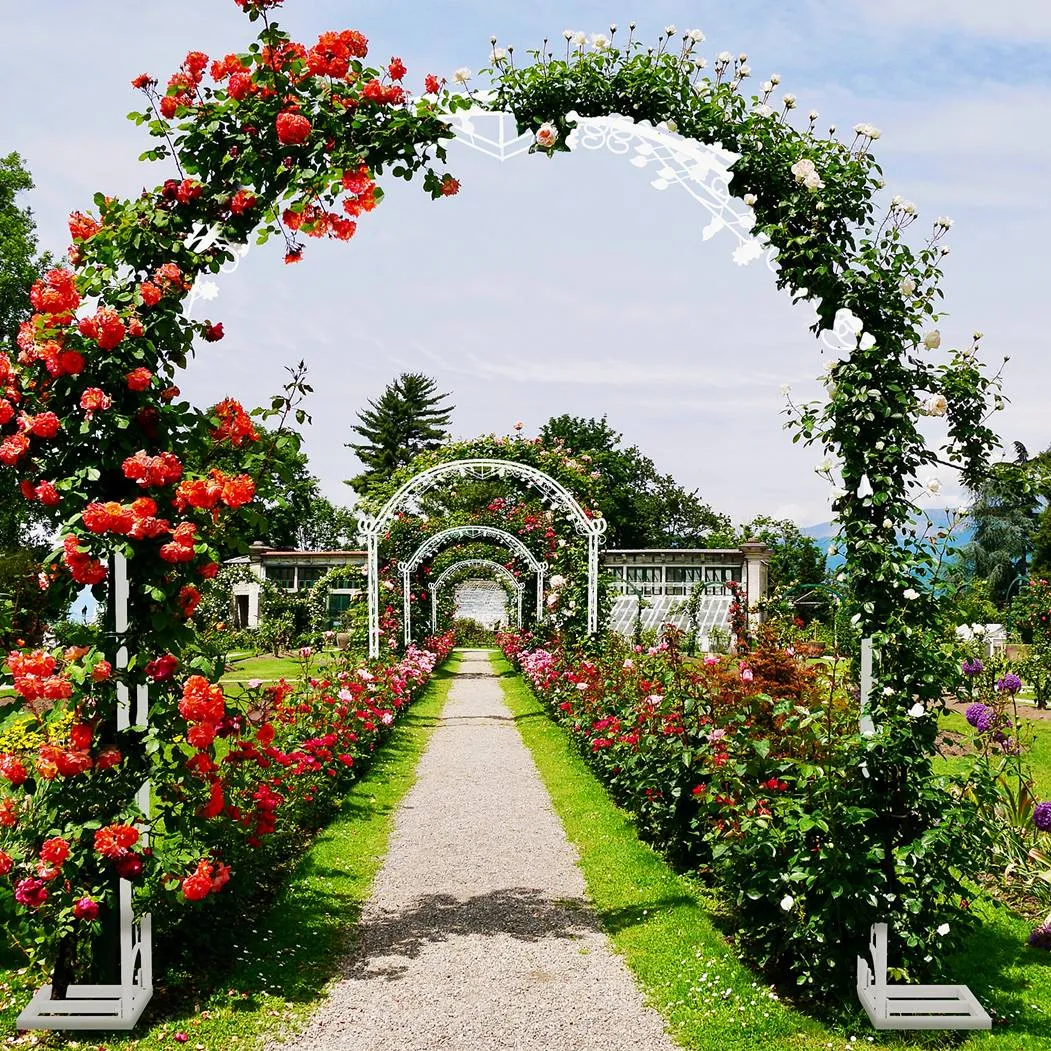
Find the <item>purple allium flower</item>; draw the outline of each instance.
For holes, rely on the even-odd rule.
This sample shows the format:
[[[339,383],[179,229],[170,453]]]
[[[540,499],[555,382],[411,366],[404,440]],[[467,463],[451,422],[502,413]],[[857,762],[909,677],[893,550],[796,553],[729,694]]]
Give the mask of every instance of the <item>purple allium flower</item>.
[[[975,702],[968,706],[965,713],[966,721],[980,730],[988,729],[992,724],[991,717],[995,714],[991,708],[979,702]],[[978,724],[980,720],[986,722],[984,728]]]
[[[981,660],[977,658],[966,658],[962,664],[962,673],[967,676],[971,677],[975,677],[981,674],[984,669],[984,666]]]
[[[1051,831],[1051,801],[1043,801],[1034,807],[1033,820],[1037,828],[1042,831]]]
[[[1051,950],[1051,921],[1036,927],[1031,933],[1028,939],[1028,943],[1031,947]]]
[[[1021,690],[1022,686],[1022,681],[1015,673],[1008,673],[997,682],[996,687],[997,691],[1007,692],[1014,694]]]

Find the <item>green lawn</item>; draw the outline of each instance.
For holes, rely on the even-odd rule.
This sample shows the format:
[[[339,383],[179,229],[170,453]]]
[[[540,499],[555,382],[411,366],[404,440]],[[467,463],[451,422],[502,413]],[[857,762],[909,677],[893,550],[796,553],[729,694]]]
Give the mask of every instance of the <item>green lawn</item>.
[[[196,1004],[166,997],[160,988],[140,1028],[129,1035],[104,1034],[46,1035],[39,1046],[155,1050],[178,1046],[176,1033],[188,1033],[187,1047],[221,1051],[255,1046],[262,1038],[301,1022],[316,1006],[330,980],[336,978],[348,946],[348,929],[359,913],[386,852],[394,814],[414,780],[416,765],[446,700],[458,659],[453,655],[401,720],[364,777],[350,791],[333,823],[319,836],[298,867],[290,884],[266,913],[245,917],[243,941],[237,946],[239,961],[231,972],[213,976],[212,993]],[[15,1017],[32,992],[25,976],[11,970],[0,970],[0,1040],[12,1037]]]
[[[1035,719],[1026,719],[1026,728],[1032,735],[1032,745],[1027,757],[1028,764],[1033,776],[1038,799],[1051,799],[1051,720]],[[970,736],[973,732],[961,713],[950,712],[941,716],[939,725],[942,729]],[[937,761],[945,768],[962,766],[967,760],[962,757],[953,757]]]
[[[717,895],[686,876],[677,874],[637,838],[629,815],[617,808],[580,758],[568,736],[548,718],[527,685],[500,656],[495,658],[507,701],[580,859],[589,893],[614,944],[636,975],[650,1002],[661,1012],[677,1042],[691,1051],[820,1051],[830,1048],[938,1049],[962,1046],[1001,1051],[1051,1050],[1051,954],[1039,954],[1023,945],[1030,925],[991,904],[976,903],[986,924],[963,955],[950,962],[952,971],[1005,1023],[986,1034],[885,1034],[874,1031],[859,1008],[845,1011],[836,1023],[825,1026],[774,997],[766,984],[738,961],[720,930],[721,912]]]

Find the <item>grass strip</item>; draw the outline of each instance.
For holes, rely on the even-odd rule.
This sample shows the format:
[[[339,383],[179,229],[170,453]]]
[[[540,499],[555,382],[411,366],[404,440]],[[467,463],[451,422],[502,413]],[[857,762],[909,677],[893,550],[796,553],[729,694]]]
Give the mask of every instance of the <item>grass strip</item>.
[[[116,1051],[134,1047],[142,1051],[174,1047],[186,1033],[186,1047],[208,1051],[229,1051],[233,1048],[249,1048],[278,1031],[296,1028],[317,1007],[349,947],[348,933],[357,920],[386,853],[396,811],[415,779],[415,769],[444,705],[460,660],[454,654],[436,673],[422,695],[403,716],[363,777],[351,788],[333,822],[319,835],[276,902],[260,916],[246,916],[236,966],[201,1004],[167,1004],[159,991],[138,1029],[129,1034],[54,1034],[43,1038],[37,1047],[90,1046]],[[32,993],[21,974],[0,971],[0,1033],[10,1037],[17,1013]]]
[[[571,842],[578,852],[589,895],[614,946],[634,973],[651,1005],[662,1014],[674,1039],[690,1051],[825,1051],[830,1048],[936,1049],[965,1046],[998,1051],[1038,1051],[1051,1048],[1051,954],[1039,954],[1023,946],[1026,922],[997,907],[981,903],[984,926],[965,954],[952,962],[953,972],[1008,1024],[970,1037],[946,1032],[889,1034],[874,1031],[861,1011],[844,1011],[842,1024],[827,1026],[779,1001],[764,982],[738,960],[720,929],[720,913],[714,892],[670,868],[659,855],[639,840],[630,816],[618,808],[582,760],[569,736],[549,717],[526,682],[497,654],[492,658],[511,711]]]

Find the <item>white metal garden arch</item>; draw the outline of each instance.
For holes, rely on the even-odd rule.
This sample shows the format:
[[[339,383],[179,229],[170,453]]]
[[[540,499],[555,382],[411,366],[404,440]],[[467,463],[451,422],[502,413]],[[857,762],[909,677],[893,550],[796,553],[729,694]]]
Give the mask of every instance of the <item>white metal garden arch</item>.
[[[369,623],[369,657],[378,657],[380,651],[378,546],[382,535],[387,531],[397,514],[417,498],[452,476],[484,480],[511,475],[528,483],[555,507],[561,507],[572,521],[577,533],[588,539],[588,634],[596,633],[598,626],[598,596],[599,550],[607,525],[603,517],[590,518],[574,496],[558,481],[538,468],[508,460],[485,458],[465,458],[436,465],[417,474],[398,489],[376,515],[358,514],[359,529],[367,548],[367,580]]]
[[[523,625],[523,601],[525,586],[507,567],[490,559],[470,558],[455,563],[446,569],[436,580],[429,584],[431,600],[431,630],[437,632],[437,599],[439,591],[447,579],[455,572],[473,568],[484,568],[493,572],[507,581],[515,591],[517,603],[517,624],[520,629]],[[538,607],[537,619],[539,619],[541,611]]]
[[[544,599],[544,579],[548,567],[546,562],[538,559],[520,539],[508,531],[496,527],[481,525],[463,525],[448,528],[430,537],[421,543],[412,556],[398,567],[402,577],[404,634],[405,645],[409,645],[411,641],[411,575],[421,562],[451,543],[463,540],[488,540],[506,547],[527,564],[536,577],[538,620],[542,612]],[[519,623],[521,626],[521,610],[519,610]]]

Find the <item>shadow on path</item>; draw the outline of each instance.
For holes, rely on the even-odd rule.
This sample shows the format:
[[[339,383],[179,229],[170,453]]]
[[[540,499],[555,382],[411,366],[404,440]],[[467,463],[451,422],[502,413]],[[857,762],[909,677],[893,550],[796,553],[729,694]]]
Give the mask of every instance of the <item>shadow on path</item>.
[[[409,967],[388,961],[373,967],[374,958],[404,957],[406,961],[417,958],[427,945],[445,941],[452,936],[481,935],[507,935],[523,941],[535,941],[550,937],[573,939],[601,929],[595,916],[583,898],[551,899],[535,888],[505,888],[463,899],[447,894],[421,895],[410,905],[396,912],[363,920],[358,928],[359,946],[348,961],[345,974],[347,978],[370,979],[380,977],[395,980],[403,976]]]

